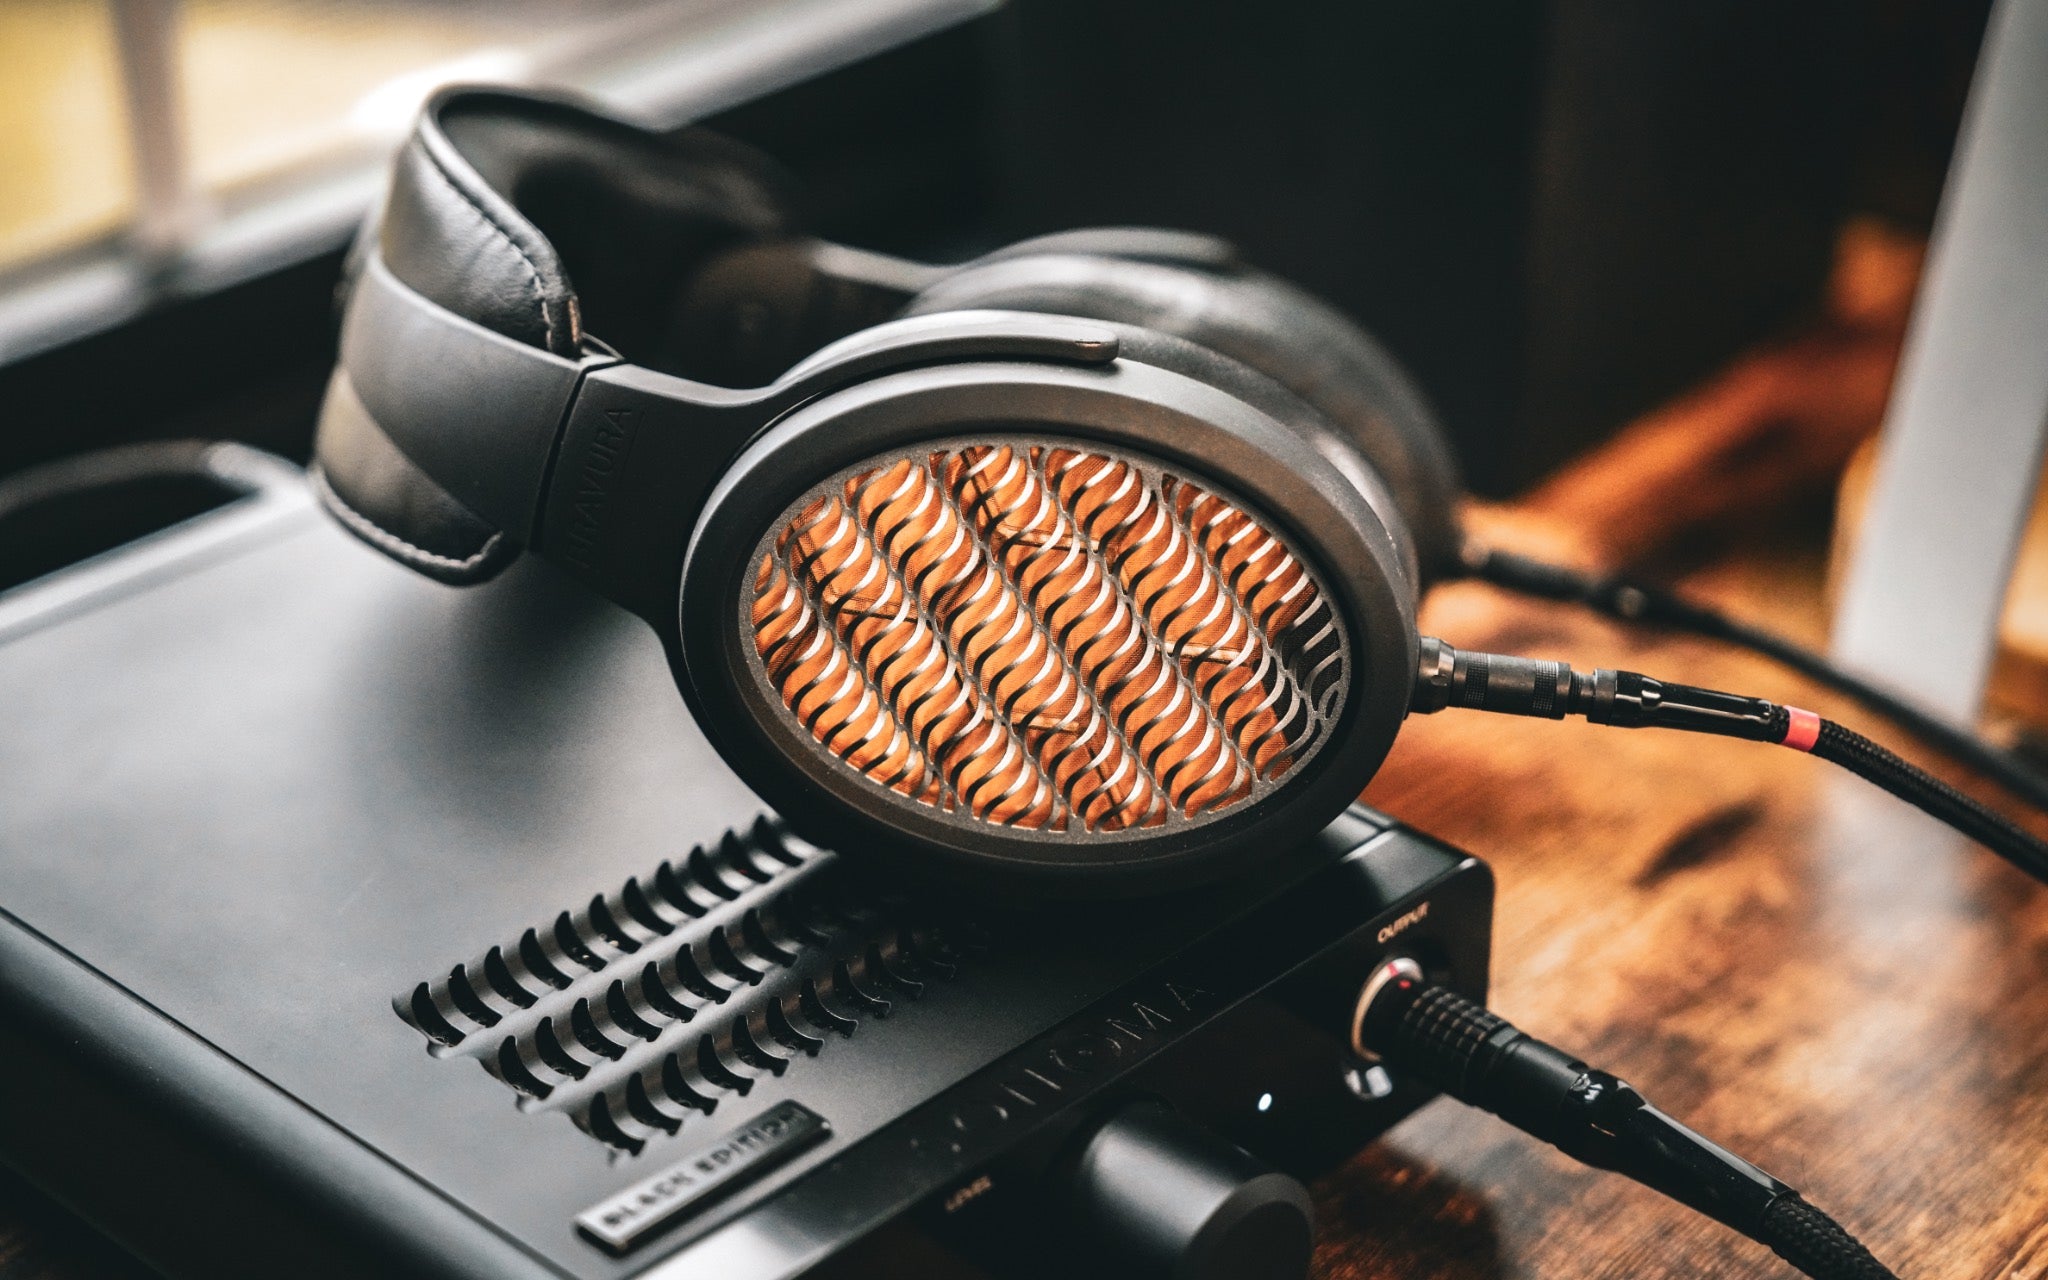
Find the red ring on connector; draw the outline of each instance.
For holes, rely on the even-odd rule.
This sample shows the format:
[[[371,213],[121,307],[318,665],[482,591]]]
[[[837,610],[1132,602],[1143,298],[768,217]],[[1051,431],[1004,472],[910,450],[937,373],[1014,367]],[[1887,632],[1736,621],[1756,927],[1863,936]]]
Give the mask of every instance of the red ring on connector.
[[[1810,752],[1816,743],[1820,734],[1822,719],[1818,714],[1801,708],[1785,706],[1789,719],[1786,732],[1781,741],[1782,745],[1803,752]]]

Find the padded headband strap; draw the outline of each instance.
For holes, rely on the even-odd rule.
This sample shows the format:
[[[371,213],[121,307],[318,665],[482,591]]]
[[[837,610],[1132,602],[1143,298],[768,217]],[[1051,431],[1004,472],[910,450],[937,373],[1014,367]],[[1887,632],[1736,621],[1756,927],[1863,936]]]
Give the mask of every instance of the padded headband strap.
[[[341,338],[336,380],[352,392],[366,415],[426,476],[436,479],[465,508],[520,543],[529,543],[534,510],[554,443],[583,371],[616,361],[605,354],[579,362],[503,336],[437,306],[398,281],[380,258],[371,258],[355,280]]]
[[[454,584],[484,581],[510,562],[527,538],[547,453],[586,354],[586,320],[603,332],[641,333],[661,326],[671,297],[694,265],[727,244],[793,233],[788,186],[749,150],[709,134],[651,134],[559,98],[457,87],[434,96],[397,159],[381,216],[360,247],[344,328],[342,361],[324,403],[315,449],[315,490],[343,524],[367,542],[422,573]]]

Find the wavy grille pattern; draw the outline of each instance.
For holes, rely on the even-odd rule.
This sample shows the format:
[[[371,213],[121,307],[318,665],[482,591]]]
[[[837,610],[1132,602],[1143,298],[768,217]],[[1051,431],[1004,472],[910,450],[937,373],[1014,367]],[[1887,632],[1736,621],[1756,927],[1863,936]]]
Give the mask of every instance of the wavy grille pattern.
[[[1206,819],[1242,802],[1303,764],[1324,741],[1345,693],[1347,648],[1330,603],[1306,567],[1248,512],[1180,477],[1095,451],[1038,445],[963,447],[901,457],[863,470],[792,512],[758,562],[751,624],[765,671],[793,717],[831,754],[878,785],[923,804],[1000,825],[1057,831],[1109,832]]]
[[[437,1055],[472,1058],[516,1093],[522,1110],[566,1113],[579,1127],[613,1148],[632,1153],[776,1075],[948,976],[979,942],[917,922],[902,901],[845,882],[834,859],[764,819],[603,895],[417,987],[394,1002],[399,1015],[427,1037]]]

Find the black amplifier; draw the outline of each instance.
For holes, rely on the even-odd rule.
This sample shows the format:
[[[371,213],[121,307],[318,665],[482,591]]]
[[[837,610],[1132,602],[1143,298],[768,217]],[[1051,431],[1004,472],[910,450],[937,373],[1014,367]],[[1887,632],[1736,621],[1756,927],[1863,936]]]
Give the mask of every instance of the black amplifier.
[[[1286,1251],[1291,1197],[1420,1103],[1424,1095],[1348,1052],[1348,1020],[1373,962],[1397,948],[1474,996],[1486,989],[1492,881],[1481,864],[1360,808],[1322,833],[1333,858],[1303,879],[1192,897],[1053,911],[929,899],[795,837],[725,770],[686,715],[648,629],[529,564],[470,592],[434,586],[359,546],[312,509],[295,474],[231,453],[253,496],[0,598],[0,1156],[167,1275],[776,1278],[879,1266],[878,1274],[1084,1274],[1093,1259],[1120,1258],[1117,1275],[1206,1260],[1189,1274],[1255,1275],[1259,1259]]]

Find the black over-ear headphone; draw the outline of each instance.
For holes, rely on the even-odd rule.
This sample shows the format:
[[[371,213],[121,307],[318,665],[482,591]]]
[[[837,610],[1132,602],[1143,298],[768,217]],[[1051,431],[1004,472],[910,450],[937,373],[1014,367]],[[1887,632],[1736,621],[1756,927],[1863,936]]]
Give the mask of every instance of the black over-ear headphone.
[[[340,359],[320,420],[315,485],[341,523],[396,559],[447,583],[481,582],[529,547],[654,625],[685,697],[731,766],[798,829],[822,842],[900,856],[956,879],[1021,883],[1039,894],[1132,894],[1193,885],[1313,851],[1311,836],[1354,799],[1389,749],[1417,679],[1416,597],[1457,555],[1455,467],[1424,405],[1385,353],[1337,312],[1287,284],[1240,267],[1218,241],[1185,233],[1117,228],[1043,237],[957,267],[934,267],[832,245],[800,232],[787,183],[750,152],[709,134],[657,137],[548,96],[456,89],[435,97],[397,162],[388,199],[351,272]]]

